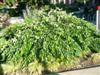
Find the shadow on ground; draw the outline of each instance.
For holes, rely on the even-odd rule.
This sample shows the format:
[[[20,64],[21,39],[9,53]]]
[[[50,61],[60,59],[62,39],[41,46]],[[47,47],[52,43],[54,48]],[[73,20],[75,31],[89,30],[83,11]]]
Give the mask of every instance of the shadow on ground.
[[[4,75],[3,69],[2,68],[0,64],[0,75]]]
[[[49,74],[42,74],[45,75],[60,75],[57,73],[51,73]]]
[[[59,75],[59,74],[55,72],[51,72],[47,70],[43,72],[42,75]]]

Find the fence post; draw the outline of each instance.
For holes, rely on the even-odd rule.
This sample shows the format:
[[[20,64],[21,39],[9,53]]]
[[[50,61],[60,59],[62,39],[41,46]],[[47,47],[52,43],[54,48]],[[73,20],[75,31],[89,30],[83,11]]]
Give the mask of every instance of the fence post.
[[[97,6],[96,17],[96,30],[99,31],[100,27],[100,6]]]
[[[62,1],[63,0],[59,0],[59,5]]]
[[[64,4],[66,4],[66,0],[63,0]]]

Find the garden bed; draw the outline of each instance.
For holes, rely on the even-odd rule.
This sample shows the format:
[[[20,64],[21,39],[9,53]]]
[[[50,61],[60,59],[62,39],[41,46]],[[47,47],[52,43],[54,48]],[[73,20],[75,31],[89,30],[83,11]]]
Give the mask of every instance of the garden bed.
[[[76,65],[70,68],[66,68],[66,67],[62,65],[59,69],[58,71],[53,72],[47,71],[43,71],[43,73],[41,74],[46,75],[50,74],[54,73],[52,74],[57,73],[61,73],[65,72],[78,70],[91,68],[98,67],[100,67],[100,53],[95,53],[90,55],[86,58],[83,58],[78,65]],[[30,73],[26,71],[16,70],[18,71],[11,73],[6,74],[8,75],[12,75],[10,74],[15,75],[30,75]],[[34,73],[34,75],[35,75],[35,74]]]
[[[62,65],[63,66],[59,67],[58,71],[54,72],[55,73],[60,73],[70,71],[78,70],[90,68],[96,67],[100,67],[100,53],[96,53],[92,54],[86,56],[88,57],[82,58],[80,59],[79,63],[75,64],[73,64],[75,65],[69,68],[66,68],[66,67]],[[49,71],[44,71],[43,74],[49,74],[54,73]]]

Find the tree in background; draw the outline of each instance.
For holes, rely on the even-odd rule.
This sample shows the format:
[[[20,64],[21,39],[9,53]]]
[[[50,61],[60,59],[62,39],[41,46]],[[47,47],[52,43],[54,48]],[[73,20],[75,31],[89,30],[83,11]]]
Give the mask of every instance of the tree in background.
[[[39,6],[49,3],[49,0],[5,0],[5,4],[11,7],[17,4],[25,3],[25,5],[32,6]]]

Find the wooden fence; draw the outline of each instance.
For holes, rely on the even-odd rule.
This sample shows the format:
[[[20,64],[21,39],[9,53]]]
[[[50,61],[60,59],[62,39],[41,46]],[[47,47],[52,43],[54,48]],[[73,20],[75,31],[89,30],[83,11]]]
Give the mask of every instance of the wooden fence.
[[[62,3],[67,4],[71,4],[75,2],[75,0],[51,0],[49,1],[53,4]]]

